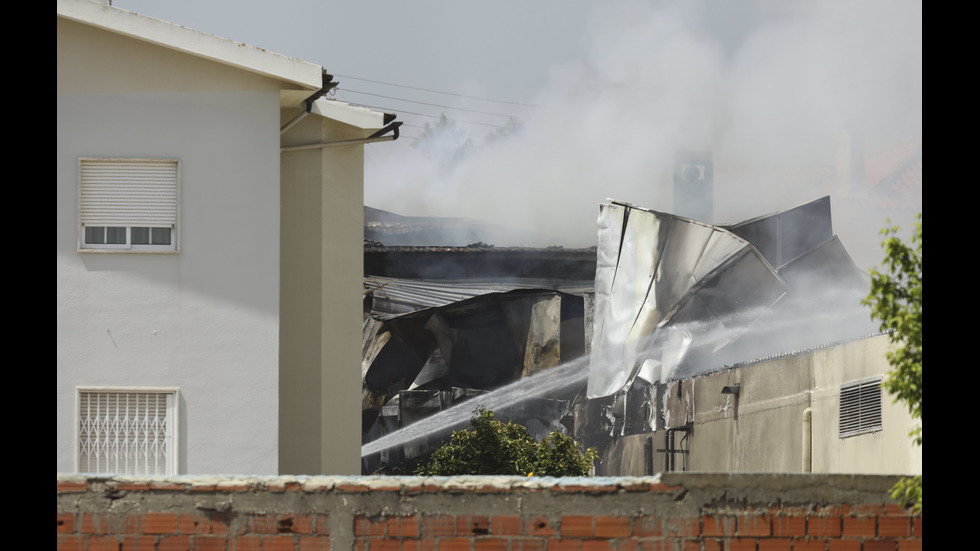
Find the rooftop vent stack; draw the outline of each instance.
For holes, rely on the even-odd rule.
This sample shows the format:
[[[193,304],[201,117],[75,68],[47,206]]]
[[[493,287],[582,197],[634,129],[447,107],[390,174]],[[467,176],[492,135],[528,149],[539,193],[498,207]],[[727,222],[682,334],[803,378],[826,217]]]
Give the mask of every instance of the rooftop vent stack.
[[[675,153],[674,172],[674,214],[709,224],[713,223],[713,169],[710,151],[679,151]]]
[[[839,198],[847,198],[863,192],[865,187],[865,145],[864,134],[859,124],[852,124],[850,128],[840,134],[837,151],[837,194]]]

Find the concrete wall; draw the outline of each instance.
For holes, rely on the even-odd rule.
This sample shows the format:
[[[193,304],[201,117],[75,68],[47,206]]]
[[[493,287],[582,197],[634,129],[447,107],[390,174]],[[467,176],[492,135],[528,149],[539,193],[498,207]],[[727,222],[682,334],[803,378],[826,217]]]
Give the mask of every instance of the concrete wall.
[[[661,414],[656,430],[637,431],[622,437],[591,439],[576,422],[576,438],[584,444],[607,448],[597,469],[597,474],[627,476],[668,470],[662,449],[667,447],[666,429],[693,423],[691,433],[675,432],[675,447],[686,450],[686,470],[706,472],[803,472],[803,411],[809,408],[812,413],[811,434],[812,473],[922,474],[922,448],[913,445],[908,433],[915,425],[905,405],[893,403],[892,397],[882,390],[882,431],[839,438],[839,394],[843,383],[886,374],[891,368],[884,356],[891,346],[887,334],[745,365],[650,388],[648,396],[631,396],[626,408],[639,408],[639,399],[648,399]],[[738,385],[739,395],[721,393],[724,387]],[[684,468],[684,454],[675,455],[676,470]],[[595,413],[583,417],[598,417]]]
[[[893,503],[888,496],[896,476],[667,473],[655,477],[631,478],[456,477],[452,478],[383,477],[276,477],[260,478],[186,477],[166,479],[58,477],[58,549],[109,549],[403,551],[615,551],[652,550],[922,550],[922,519]]]
[[[134,40],[58,19],[57,172],[57,470],[67,472],[74,470],[76,386],[176,387],[180,390],[179,473],[278,473],[279,237],[279,91],[272,81]],[[140,157],[175,158],[181,161],[180,250],[178,254],[78,253],[78,157]]]
[[[345,145],[282,153],[281,178],[282,229],[281,350],[280,358],[281,374],[279,421],[280,439],[280,472],[288,474],[359,474],[360,466],[360,412],[363,268],[363,145]],[[284,135],[283,146],[297,146],[364,137],[364,131],[322,117],[308,116]],[[284,122],[292,120],[300,111],[286,109],[281,115]]]

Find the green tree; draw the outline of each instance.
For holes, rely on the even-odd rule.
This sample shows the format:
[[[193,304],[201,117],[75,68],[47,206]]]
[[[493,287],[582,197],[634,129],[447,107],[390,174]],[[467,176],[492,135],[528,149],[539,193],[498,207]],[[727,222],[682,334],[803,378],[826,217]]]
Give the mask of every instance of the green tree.
[[[917,216],[910,240],[907,244],[899,236],[898,226],[883,229],[881,233],[885,238],[882,244],[885,254],[882,271],[871,270],[871,290],[863,303],[871,307],[872,318],[879,321],[881,331],[888,331],[892,342],[899,345],[886,356],[893,369],[883,382],[883,387],[899,401],[905,402],[913,419],[919,420],[919,424],[909,433],[917,446],[922,444],[921,422],[922,414],[922,225],[920,212]],[[903,478],[893,489],[892,496],[913,506],[920,513],[922,508],[922,475],[911,478]]]
[[[473,412],[470,429],[455,431],[449,442],[435,451],[427,462],[420,465],[416,470],[416,474],[428,476],[479,475],[564,476],[587,476],[598,455],[595,449],[591,448],[583,452],[572,438],[555,431],[540,442],[536,442],[523,426],[509,422],[505,424],[496,419],[493,412],[481,407]]]

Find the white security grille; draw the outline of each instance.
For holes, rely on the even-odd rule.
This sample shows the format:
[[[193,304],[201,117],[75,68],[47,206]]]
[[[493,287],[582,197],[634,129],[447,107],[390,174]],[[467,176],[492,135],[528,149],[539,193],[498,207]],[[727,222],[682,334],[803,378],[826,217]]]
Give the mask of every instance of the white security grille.
[[[178,194],[178,160],[81,159],[80,219],[83,226],[175,226],[177,222]]]
[[[839,437],[843,438],[854,435],[882,430],[882,400],[881,377],[852,382],[841,386],[840,395],[839,428]]]
[[[175,474],[174,437],[176,391],[135,391],[94,390],[79,392],[78,472],[144,475],[160,475]]]

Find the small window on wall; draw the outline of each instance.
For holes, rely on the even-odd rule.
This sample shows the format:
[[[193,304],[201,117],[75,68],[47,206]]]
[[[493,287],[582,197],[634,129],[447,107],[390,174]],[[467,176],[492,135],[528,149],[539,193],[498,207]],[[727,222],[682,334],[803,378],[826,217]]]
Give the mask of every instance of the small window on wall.
[[[177,419],[177,391],[173,389],[105,389],[79,388],[77,396],[77,472],[136,475],[171,475],[177,473],[176,435]]]
[[[843,438],[882,430],[882,400],[881,377],[850,382],[841,386],[840,395],[839,426],[839,437]]]
[[[80,250],[166,252],[178,251],[179,187],[179,161],[171,159],[104,159],[82,158],[79,165],[80,181],[79,194]]]

